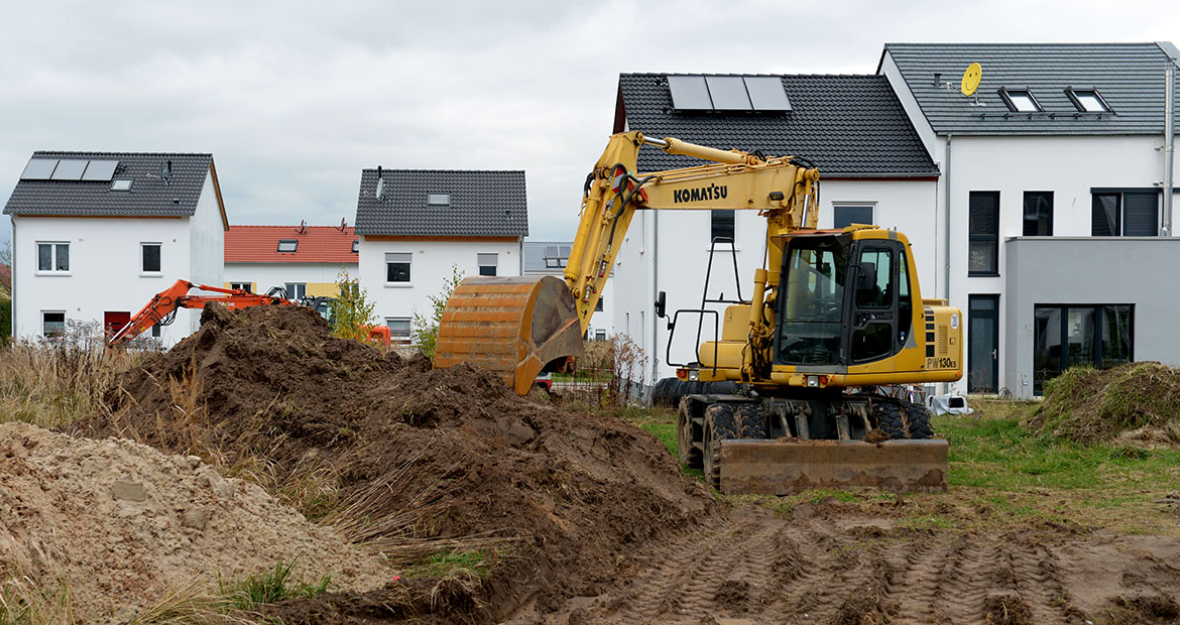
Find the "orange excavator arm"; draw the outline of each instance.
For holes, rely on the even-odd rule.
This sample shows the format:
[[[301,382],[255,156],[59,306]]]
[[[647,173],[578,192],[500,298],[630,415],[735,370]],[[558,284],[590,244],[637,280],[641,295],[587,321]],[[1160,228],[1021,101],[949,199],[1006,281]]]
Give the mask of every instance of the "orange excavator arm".
[[[293,303],[277,296],[253,294],[241,289],[229,289],[205,285],[199,285],[183,280],[179,280],[167,289],[159,293],[121,329],[111,337],[108,343],[109,347],[121,347],[146,330],[157,324],[168,325],[175,316],[176,311],[182,308],[201,309],[209,302],[216,302],[230,309],[238,309],[261,305],[289,305]],[[189,291],[194,289],[221,294],[219,295],[188,295]]]

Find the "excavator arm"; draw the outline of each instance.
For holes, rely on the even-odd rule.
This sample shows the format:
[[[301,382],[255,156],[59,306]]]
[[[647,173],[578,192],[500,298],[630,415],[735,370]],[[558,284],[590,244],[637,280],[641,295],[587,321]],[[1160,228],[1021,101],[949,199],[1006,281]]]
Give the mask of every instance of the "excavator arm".
[[[257,295],[241,289],[228,289],[206,285],[199,285],[183,280],[179,280],[167,289],[159,293],[122,328],[109,339],[108,345],[113,348],[124,346],[140,334],[155,325],[169,325],[174,318],[177,311],[182,308],[200,309],[210,302],[216,302],[231,309],[237,309],[261,305],[287,305],[292,303],[283,298],[267,295]],[[194,289],[221,294],[219,295],[191,295],[187,294]]]
[[[636,131],[613,135],[590,175],[583,193],[580,221],[564,274],[564,282],[552,277],[464,278],[452,295],[440,321],[434,368],[445,368],[466,362],[500,373],[519,394],[528,393],[537,374],[544,370],[561,370],[582,353],[582,340],[636,210],[652,209],[705,210],[758,210],[768,219],[768,237],[815,226],[819,171],[798,165],[791,157],[776,158],[700,146],[674,139],[651,139]],[[647,144],[669,153],[699,158],[712,164],[645,174],[636,173],[639,150]],[[768,244],[768,268],[777,276],[780,250]],[[766,269],[759,275],[765,283]]]

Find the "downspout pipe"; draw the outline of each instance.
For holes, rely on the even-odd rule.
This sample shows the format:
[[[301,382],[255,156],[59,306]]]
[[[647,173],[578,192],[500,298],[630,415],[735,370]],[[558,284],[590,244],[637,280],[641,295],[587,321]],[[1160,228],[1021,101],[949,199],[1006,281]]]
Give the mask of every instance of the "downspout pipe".
[[[658,255],[659,227],[658,223],[659,211],[651,211],[653,224],[652,229],[652,242],[653,290],[651,300],[653,304],[658,300],[659,289],[659,270]],[[658,332],[660,319],[653,310],[652,318],[652,349],[651,356],[652,368],[651,383],[653,388],[657,381],[659,363]]]
[[[944,297],[949,302],[951,298],[951,166],[953,133],[948,133],[946,137],[945,156],[944,160],[945,164],[943,173],[945,198],[944,199],[944,231],[945,241],[944,252],[945,256],[944,263]]]
[[[1163,212],[1164,220],[1162,236],[1169,237],[1173,236],[1173,184],[1175,129],[1175,78],[1177,66],[1172,59],[1167,64],[1165,88],[1164,161],[1163,194]]]

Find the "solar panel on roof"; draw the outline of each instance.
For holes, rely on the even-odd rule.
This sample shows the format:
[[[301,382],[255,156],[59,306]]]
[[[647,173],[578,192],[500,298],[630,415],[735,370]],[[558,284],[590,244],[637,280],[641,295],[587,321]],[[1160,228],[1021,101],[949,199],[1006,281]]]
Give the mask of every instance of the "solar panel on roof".
[[[704,77],[699,76],[671,76],[667,77],[674,107],[681,110],[712,110],[713,106]]]
[[[61,159],[53,173],[52,180],[73,181],[81,180],[84,171],[88,162],[87,160]]]
[[[709,76],[705,78],[712,101],[714,110],[722,111],[729,110],[751,110],[751,102],[744,83],[741,77],[725,76]]]
[[[787,96],[784,90],[781,79],[777,77],[745,77],[744,82],[754,110],[763,111],[788,111],[792,110]]]
[[[21,180],[50,180],[54,170],[58,163],[58,159],[45,159],[31,158],[21,176]]]
[[[81,179],[85,181],[99,181],[108,182],[112,180],[114,172],[118,164],[118,161],[104,160],[91,160],[85,170]]]

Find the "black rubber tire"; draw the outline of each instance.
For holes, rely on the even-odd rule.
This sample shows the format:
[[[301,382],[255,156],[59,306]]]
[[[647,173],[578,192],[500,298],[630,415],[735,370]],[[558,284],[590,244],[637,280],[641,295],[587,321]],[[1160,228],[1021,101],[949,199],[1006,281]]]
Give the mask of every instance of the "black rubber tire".
[[[910,439],[918,439],[922,440],[934,438],[934,433],[930,421],[930,414],[926,407],[920,404],[903,401],[904,415],[907,422],[907,429]]]
[[[679,403],[677,422],[677,435],[678,457],[680,463],[690,468],[701,469],[703,460],[701,449],[693,445],[693,425],[691,419],[691,400],[683,397]]]
[[[764,439],[769,437],[767,422],[759,404],[738,404],[734,411],[735,421],[737,426],[738,438],[745,439]]]
[[[714,488],[720,490],[721,451],[719,441],[739,438],[739,431],[737,423],[734,417],[734,405],[727,403],[716,403],[706,408],[703,441],[703,472],[707,483]]]
[[[876,427],[888,434],[890,439],[899,440],[908,439],[907,423],[902,406],[896,400],[888,399],[879,399],[873,402],[873,416],[876,422]]]

